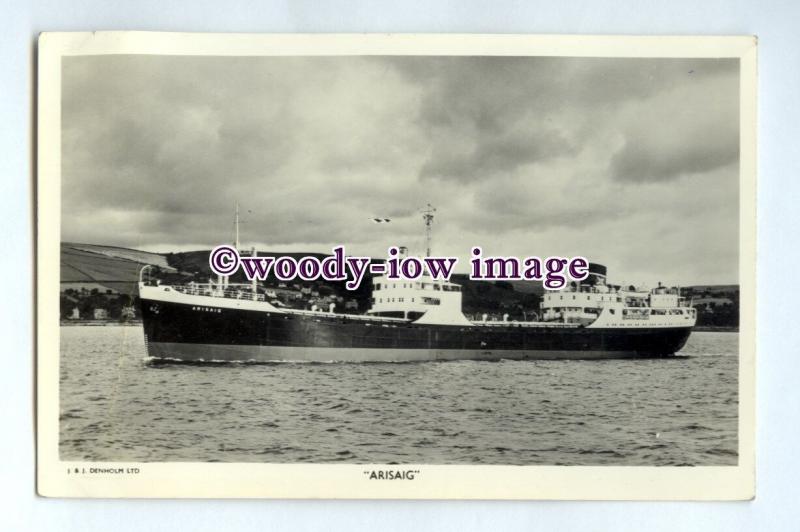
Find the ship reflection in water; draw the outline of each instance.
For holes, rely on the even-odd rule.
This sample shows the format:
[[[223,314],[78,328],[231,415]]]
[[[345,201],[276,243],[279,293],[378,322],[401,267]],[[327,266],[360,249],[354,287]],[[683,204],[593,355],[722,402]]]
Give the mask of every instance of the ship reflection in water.
[[[694,332],[677,357],[670,359],[583,361],[456,361],[432,363],[287,363],[202,365],[148,364],[141,327],[61,327],[61,396],[60,451],[62,460],[113,461],[195,461],[254,462],[589,465],[732,465],[737,463],[737,413],[738,333]]]

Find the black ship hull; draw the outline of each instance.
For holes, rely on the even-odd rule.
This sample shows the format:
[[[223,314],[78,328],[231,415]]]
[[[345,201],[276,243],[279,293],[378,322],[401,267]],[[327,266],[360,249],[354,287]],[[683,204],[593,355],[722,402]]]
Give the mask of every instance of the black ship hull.
[[[597,359],[671,356],[681,349],[690,335],[691,327],[639,327],[630,329],[551,326],[525,326],[517,324],[502,324],[463,326],[453,325],[429,325],[318,313],[271,312],[201,306],[182,303],[142,299],[141,306],[148,355],[155,359],[191,361],[227,361],[392,362],[469,359],[484,360],[515,359]]]

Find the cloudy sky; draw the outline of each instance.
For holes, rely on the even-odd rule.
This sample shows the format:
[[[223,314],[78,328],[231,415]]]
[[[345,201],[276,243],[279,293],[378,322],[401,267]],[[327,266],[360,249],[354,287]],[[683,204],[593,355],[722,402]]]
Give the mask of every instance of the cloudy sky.
[[[328,252],[334,244],[346,244],[349,253],[385,257],[388,245],[407,245],[413,254],[424,254],[424,233],[420,210],[428,201],[438,209],[434,232],[434,254],[467,257],[471,245],[482,245],[485,255],[582,255],[607,265],[613,281],[654,284],[736,283],[738,279],[738,60],[450,57],[271,57],[82,56],[63,59],[62,240],[114,245],[157,251],[203,249],[232,240],[234,203],[241,203],[242,244],[260,249]],[[372,217],[390,217],[391,223],[374,224]]]

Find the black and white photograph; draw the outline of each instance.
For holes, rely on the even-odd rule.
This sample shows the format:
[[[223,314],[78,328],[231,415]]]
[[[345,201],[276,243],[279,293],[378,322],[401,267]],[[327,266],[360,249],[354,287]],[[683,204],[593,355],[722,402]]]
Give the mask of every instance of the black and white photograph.
[[[752,464],[750,403],[752,371],[754,213],[749,210],[755,177],[750,172],[752,126],[742,112],[752,67],[743,67],[741,39],[735,54],[702,54],[702,38],[693,54],[626,55],[533,53],[527,48],[501,54],[473,46],[467,52],[341,53],[331,50],[246,53],[66,53],[59,58],[54,96],[57,164],[40,166],[40,188],[60,209],[39,260],[58,259],[58,277],[38,292],[55,304],[45,317],[58,350],[46,363],[58,389],[52,399],[58,418],[52,444],[69,478],[112,475],[126,464],[221,464],[348,465],[361,482],[413,488],[432,466],[516,466],[522,472],[545,466],[607,470],[735,469]]]

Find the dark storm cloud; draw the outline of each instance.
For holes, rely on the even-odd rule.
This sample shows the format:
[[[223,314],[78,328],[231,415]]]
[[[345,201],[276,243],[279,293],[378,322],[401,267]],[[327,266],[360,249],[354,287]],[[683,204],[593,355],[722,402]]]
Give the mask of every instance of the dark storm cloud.
[[[618,275],[646,273],[658,249],[642,257],[627,253],[631,238],[669,243],[672,257],[692,248],[696,264],[711,263],[736,254],[735,230],[738,192],[738,63],[733,60],[695,59],[618,59],[479,57],[241,57],[87,56],[63,60],[62,139],[62,238],[69,240],[169,250],[211,246],[232,239],[233,204],[241,203],[244,239],[261,247],[323,251],[340,242],[379,257],[393,243],[422,247],[420,208],[430,201],[439,208],[434,234],[439,252],[460,255],[472,244],[486,243],[487,236],[500,253],[592,253],[598,260],[628,256]],[[702,278],[699,268],[673,259],[669,267],[679,277]],[[391,217],[391,224],[370,224],[372,217]],[[729,281],[735,276],[735,260],[727,269]]]
[[[424,88],[417,119],[430,140],[429,157],[420,170],[420,177],[478,181],[493,172],[510,172],[532,163],[562,156],[573,156],[589,138],[600,130],[616,128],[626,142],[612,161],[611,175],[625,181],[645,181],[666,179],[725,165],[738,155],[738,92],[731,89],[738,73],[736,60],[634,59],[586,59],[491,57],[486,58],[464,57],[460,58],[391,58],[382,60],[398,69],[407,79]],[[620,122],[620,109],[629,106],[639,108],[626,122]]]

